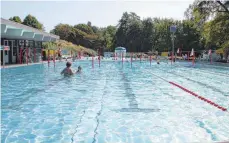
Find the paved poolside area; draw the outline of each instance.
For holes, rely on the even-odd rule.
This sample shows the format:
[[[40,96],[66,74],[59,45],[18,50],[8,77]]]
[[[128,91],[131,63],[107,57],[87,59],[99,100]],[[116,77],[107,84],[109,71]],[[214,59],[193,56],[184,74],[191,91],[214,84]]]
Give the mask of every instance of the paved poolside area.
[[[20,67],[32,65],[41,64],[47,64],[48,62],[49,61],[44,61],[42,62],[33,63],[23,64],[11,64],[3,66],[1,64],[1,69],[5,68],[9,68]],[[62,62],[58,60],[57,60],[54,62]],[[50,61],[50,64],[53,64],[53,61]],[[64,61],[66,60],[61,60]]]

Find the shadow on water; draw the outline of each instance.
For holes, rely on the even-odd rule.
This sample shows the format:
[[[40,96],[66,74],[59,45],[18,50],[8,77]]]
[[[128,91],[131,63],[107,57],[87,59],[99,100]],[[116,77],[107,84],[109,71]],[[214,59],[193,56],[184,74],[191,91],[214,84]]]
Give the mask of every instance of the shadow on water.
[[[129,107],[127,108],[123,108],[115,111],[122,112],[145,112],[143,113],[157,112],[161,110],[159,109],[143,108],[139,108],[138,105],[138,103],[136,99],[136,95],[133,92],[132,87],[131,89],[129,82],[130,84],[130,81],[125,74],[125,72],[124,74],[122,70],[121,72],[122,76],[122,80],[124,84],[125,94],[125,95],[127,98],[129,102]]]
[[[196,122],[200,128],[204,128],[202,129],[206,130],[206,132],[210,135],[212,140],[215,141],[217,141],[216,135],[209,129],[207,128],[205,124],[201,121],[197,120]]]

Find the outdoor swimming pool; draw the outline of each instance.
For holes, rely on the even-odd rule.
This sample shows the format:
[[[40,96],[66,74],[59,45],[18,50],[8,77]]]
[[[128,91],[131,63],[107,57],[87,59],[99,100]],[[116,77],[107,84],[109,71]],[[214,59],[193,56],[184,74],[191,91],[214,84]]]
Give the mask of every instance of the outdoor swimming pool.
[[[57,62],[55,68],[52,62],[48,68],[47,64],[42,64],[15,68],[1,69],[2,75],[2,94],[1,103],[2,113],[1,117],[2,121],[2,136],[1,141],[7,143],[15,142],[19,143],[36,142],[59,142],[63,143],[80,142],[91,143],[100,142],[114,143],[123,142],[144,143],[157,142],[188,142],[229,141],[229,112],[224,112],[213,106],[201,100],[157,77],[157,75],[169,81],[172,81],[228,109],[229,109],[229,67],[206,65],[196,64],[196,68],[184,67],[188,63],[177,63],[175,67],[168,63],[162,63],[158,66],[154,61],[150,67],[149,62],[141,62],[137,61],[132,64],[132,68],[130,62],[124,62],[123,66],[121,62],[101,62],[101,68],[95,60],[94,70],[91,67],[91,61],[78,61],[73,63],[73,69],[80,65],[83,69],[83,73],[70,78],[64,78],[60,76],[60,72],[65,66],[64,62]]]

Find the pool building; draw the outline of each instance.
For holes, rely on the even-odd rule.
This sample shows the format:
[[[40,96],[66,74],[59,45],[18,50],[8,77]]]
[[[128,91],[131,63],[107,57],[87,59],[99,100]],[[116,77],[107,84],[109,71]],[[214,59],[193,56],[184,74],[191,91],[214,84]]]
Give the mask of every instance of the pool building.
[[[115,51],[116,57],[121,58],[126,56],[126,48],[122,47],[119,47],[115,48]]]
[[[42,42],[46,42],[55,41],[59,39],[59,36],[48,33],[28,26],[21,24],[8,20],[1,18],[1,65],[6,64],[21,64],[26,62],[26,56],[27,54],[31,62],[39,62],[41,57]]]

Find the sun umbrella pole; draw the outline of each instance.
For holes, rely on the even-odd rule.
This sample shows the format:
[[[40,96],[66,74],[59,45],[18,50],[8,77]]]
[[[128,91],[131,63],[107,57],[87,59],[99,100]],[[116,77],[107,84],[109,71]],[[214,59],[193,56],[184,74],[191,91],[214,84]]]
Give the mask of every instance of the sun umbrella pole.
[[[22,48],[20,48],[20,64],[22,64]]]
[[[188,60],[189,62],[189,51],[187,56]]]
[[[122,53],[122,65],[123,63],[123,51]]]
[[[192,63],[194,67],[195,64],[195,52],[193,52],[193,58]]]
[[[100,66],[100,59],[101,61],[100,56],[100,48],[99,51],[99,68]]]
[[[92,68],[94,68],[94,56],[92,54]]]
[[[26,48],[26,62],[28,66],[28,48]]]
[[[41,59],[43,65],[43,49],[41,49]]]
[[[150,54],[150,65],[151,67],[152,56]]]
[[[34,64],[36,61],[36,49],[34,47]]]
[[[54,66],[55,68],[55,51],[54,49],[53,56],[53,60]]]
[[[49,67],[50,59],[50,51],[48,49],[48,65]]]

